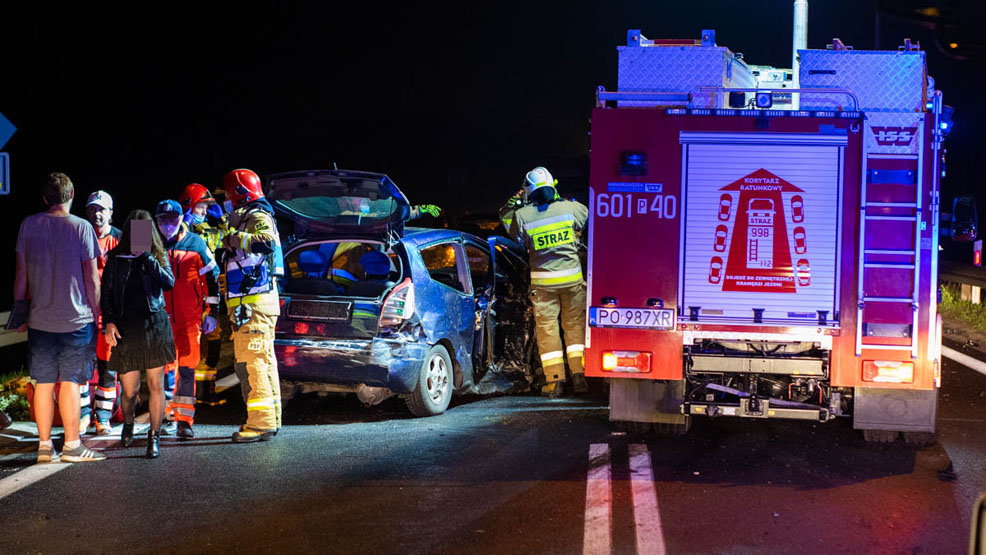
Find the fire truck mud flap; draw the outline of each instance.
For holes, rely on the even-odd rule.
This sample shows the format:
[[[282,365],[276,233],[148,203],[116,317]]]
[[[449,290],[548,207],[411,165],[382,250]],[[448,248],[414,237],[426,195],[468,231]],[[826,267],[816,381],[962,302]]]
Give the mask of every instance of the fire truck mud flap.
[[[865,431],[870,430],[883,430],[893,432],[911,432],[934,433],[936,429],[938,390],[907,390],[872,388],[855,388],[854,398],[853,423],[854,428]]]
[[[682,413],[681,408],[684,400],[685,384],[684,380],[665,381],[629,379],[610,380],[610,420],[614,422],[639,422],[672,425],[687,430],[690,424],[690,416]]]

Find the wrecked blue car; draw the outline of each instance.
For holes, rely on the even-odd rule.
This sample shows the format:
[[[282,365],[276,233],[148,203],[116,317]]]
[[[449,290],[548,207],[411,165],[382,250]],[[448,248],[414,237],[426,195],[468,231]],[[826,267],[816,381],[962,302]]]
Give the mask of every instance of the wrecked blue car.
[[[282,305],[275,342],[283,398],[306,392],[355,393],[365,405],[374,405],[395,394],[403,397],[411,413],[419,417],[441,414],[448,408],[452,393],[480,393],[525,389],[532,383],[535,354],[532,313],[528,301],[528,268],[522,247],[503,237],[482,238],[453,230],[404,227],[415,212],[404,195],[385,174],[339,170],[319,170],[277,174],[270,177],[268,196],[277,213],[284,245],[285,275],[280,284]]]

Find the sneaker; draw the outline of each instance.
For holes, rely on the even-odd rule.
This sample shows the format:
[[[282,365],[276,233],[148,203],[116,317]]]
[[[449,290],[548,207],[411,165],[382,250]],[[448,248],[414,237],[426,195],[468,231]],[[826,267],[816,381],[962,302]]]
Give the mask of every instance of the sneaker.
[[[85,444],[81,444],[74,449],[64,449],[61,457],[64,462],[72,462],[70,463],[84,462],[101,461],[107,458],[103,453],[91,450]]]
[[[55,462],[59,460],[59,454],[51,446],[43,445],[39,446],[37,458],[37,463],[48,463]]]
[[[96,435],[99,436],[111,435],[113,432],[113,426],[109,420],[96,420]]]
[[[162,423],[160,435],[164,436],[168,436],[175,435],[177,431],[177,423],[172,420],[167,420]]]
[[[272,430],[257,430],[244,426],[232,435],[232,441],[235,443],[245,443],[263,441],[267,441],[271,439],[276,431]]]
[[[85,415],[80,420],[80,435],[84,435],[87,433],[90,426],[90,415]]]
[[[176,434],[179,439],[190,439],[194,438],[194,433],[192,427],[188,422],[180,421],[177,425],[177,430]]]

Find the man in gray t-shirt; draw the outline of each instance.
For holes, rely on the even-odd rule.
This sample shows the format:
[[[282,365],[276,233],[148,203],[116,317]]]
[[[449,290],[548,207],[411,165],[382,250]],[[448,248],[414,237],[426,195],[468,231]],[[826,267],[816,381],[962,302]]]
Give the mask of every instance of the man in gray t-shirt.
[[[95,232],[88,222],[69,213],[75,189],[66,174],[52,173],[41,189],[48,211],[27,217],[22,223],[17,240],[17,265],[15,281],[15,302],[30,297],[30,311],[27,325],[30,375],[35,385],[33,405],[39,436],[38,462],[50,462],[56,456],[50,436],[54,410],[54,386],[60,380],[59,411],[64,427],[64,446],[62,461],[81,462],[105,459],[105,455],[91,450],[80,442],[80,385],[89,381],[93,372],[95,339],[99,302],[99,283],[97,259],[101,253]]]

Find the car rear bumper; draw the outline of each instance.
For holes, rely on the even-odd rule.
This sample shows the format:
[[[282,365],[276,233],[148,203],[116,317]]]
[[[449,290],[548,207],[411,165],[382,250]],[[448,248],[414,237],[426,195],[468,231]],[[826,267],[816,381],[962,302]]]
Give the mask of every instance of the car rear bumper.
[[[364,384],[377,387],[386,387],[399,394],[413,391],[416,386],[420,370],[429,348],[426,343],[396,339],[287,339],[279,338],[274,341],[280,379],[287,381],[301,381],[332,384]]]

